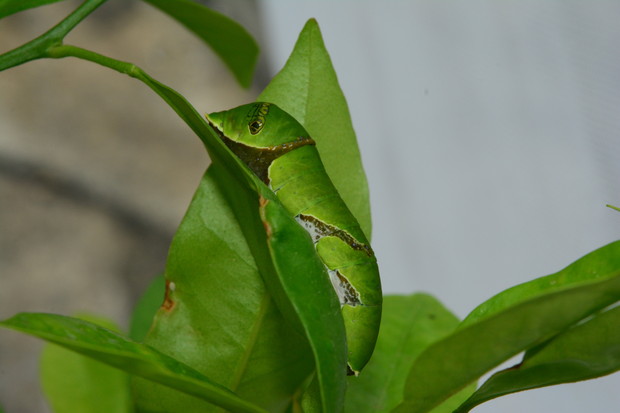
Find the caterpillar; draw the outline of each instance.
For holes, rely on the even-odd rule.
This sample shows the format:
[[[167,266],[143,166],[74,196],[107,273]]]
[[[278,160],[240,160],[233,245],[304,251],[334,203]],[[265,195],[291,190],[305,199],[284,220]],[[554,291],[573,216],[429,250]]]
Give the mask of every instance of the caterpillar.
[[[370,358],[375,346],[381,317],[382,295],[377,262],[373,251],[359,224],[342,199],[327,174],[313,140],[300,123],[273,103],[256,102],[225,111],[207,114],[206,118],[229,149],[247,165],[275,194],[284,207],[309,234],[315,246],[317,254],[325,266],[331,282],[340,302],[344,321],[348,348],[347,375],[358,375]]]

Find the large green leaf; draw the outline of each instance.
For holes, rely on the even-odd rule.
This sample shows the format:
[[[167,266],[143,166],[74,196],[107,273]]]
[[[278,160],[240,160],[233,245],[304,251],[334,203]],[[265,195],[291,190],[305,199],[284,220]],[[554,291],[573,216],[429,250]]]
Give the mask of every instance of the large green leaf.
[[[460,326],[461,328],[513,306],[518,303],[532,298],[578,285],[582,283],[588,283],[599,278],[604,278],[620,268],[620,241],[607,245],[592,252],[583,258],[578,260],[567,267],[556,273],[521,284],[508,289],[494,296],[474,309],[463,321]]]
[[[0,0],[0,19],[15,13],[32,8],[38,7],[43,5],[55,3],[64,0]]]
[[[132,407],[129,385],[129,375],[122,371],[75,352],[54,344],[48,343],[44,348],[40,361],[41,371],[41,382],[44,393],[54,413],[106,413],[110,412],[127,413],[132,411]],[[87,316],[79,317],[113,331],[118,331],[118,327],[113,322],[99,317]]]
[[[409,296],[385,296],[383,303],[382,323],[376,347],[372,358],[359,377],[350,377],[346,400],[346,412],[357,413],[373,413],[388,412],[402,402],[405,382],[414,360],[427,346],[450,333],[457,327],[459,320],[434,298],[423,293]],[[456,407],[469,394],[464,394],[457,402]]]
[[[312,355],[303,337],[294,331],[282,317],[265,286],[235,215],[222,192],[221,184],[246,197],[251,197],[252,192],[245,189],[234,179],[225,176],[225,169],[214,163],[205,175],[172,244],[166,270],[168,288],[165,302],[157,315],[146,342],[190,365],[224,386],[272,411],[284,410],[290,396],[310,373],[313,366]],[[214,407],[146,382],[136,382],[137,405],[143,410],[155,412],[215,411]],[[258,199],[254,192],[254,212],[258,215]]]
[[[315,141],[328,174],[345,202],[359,222],[369,240],[371,235],[371,222],[368,186],[352,124],[347,103],[340,87],[328,53],[323,42],[318,23],[312,18],[306,24],[298,39],[293,52],[284,67],[274,78],[257,100],[273,102],[297,119],[305,128]]]
[[[456,412],[463,413],[484,402],[503,395],[529,389],[595,378],[620,370],[620,306],[598,315],[584,323],[578,325],[548,342],[526,357],[523,362],[511,368],[496,373],[483,384]]]
[[[561,275],[573,273],[574,265],[590,275],[577,283],[568,282],[566,286],[547,290],[525,300],[516,300],[514,304],[507,306],[466,324],[447,337],[433,344],[415,361],[409,374],[405,388],[405,402],[395,411],[402,412],[427,412],[492,368],[520,352],[537,346],[605,307],[615,303],[620,299],[620,267],[616,255],[620,243],[614,243],[590,254],[556,275],[556,283],[572,279]],[[602,257],[609,257],[605,263]]]
[[[259,51],[257,43],[249,33],[239,24],[218,12],[211,10],[196,2],[189,0],[143,0],[158,8],[178,21],[208,44],[220,57],[234,74],[236,78],[243,87],[250,87]]]
[[[91,323],[74,318],[59,315],[38,313],[20,313],[7,320],[0,322],[0,326],[12,329],[42,338],[130,373],[165,385],[211,402],[231,411],[240,412],[264,412],[264,410],[240,398],[229,390],[213,382],[195,370],[160,352],[146,345],[131,341],[120,335]]]

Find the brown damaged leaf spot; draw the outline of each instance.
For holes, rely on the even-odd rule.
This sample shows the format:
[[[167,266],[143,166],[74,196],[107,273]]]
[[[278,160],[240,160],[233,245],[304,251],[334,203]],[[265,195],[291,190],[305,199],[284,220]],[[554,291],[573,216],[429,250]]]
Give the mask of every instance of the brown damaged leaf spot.
[[[172,292],[175,290],[175,283],[169,280],[166,280],[165,287],[166,285],[165,292],[165,297],[161,307],[165,310],[169,312],[173,310],[176,304],[176,303],[171,297]]]
[[[269,201],[261,195],[259,197],[259,206],[260,208],[264,208],[268,203]]]
[[[266,206],[269,202],[269,200],[268,200],[261,195],[259,197],[259,207],[261,211],[261,218],[263,225],[264,229],[268,239],[270,239],[272,235],[272,232],[271,227],[265,216],[264,211]]]

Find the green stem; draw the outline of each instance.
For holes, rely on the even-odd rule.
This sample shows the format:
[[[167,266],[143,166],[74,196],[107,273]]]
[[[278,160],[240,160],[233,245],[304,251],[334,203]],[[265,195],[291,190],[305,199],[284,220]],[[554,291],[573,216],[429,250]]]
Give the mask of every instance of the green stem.
[[[609,204],[605,205],[610,208],[615,210],[620,211],[620,208]]]
[[[145,74],[143,70],[131,63],[122,61],[108,57],[92,51],[75,46],[62,44],[51,47],[47,50],[46,57],[55,58],[74,57],[93,62],[112,69],[124,74],[134,77],[141,78],[141,76]]]
[[[81,5],[68,16],[55,26],[42,35],[19,47],[10,51],[0,55],[0,71],[40,58],[49,57],[49,50],[61,44],[65,36],[78,24],[98,7],[107,0],[86,0]]]

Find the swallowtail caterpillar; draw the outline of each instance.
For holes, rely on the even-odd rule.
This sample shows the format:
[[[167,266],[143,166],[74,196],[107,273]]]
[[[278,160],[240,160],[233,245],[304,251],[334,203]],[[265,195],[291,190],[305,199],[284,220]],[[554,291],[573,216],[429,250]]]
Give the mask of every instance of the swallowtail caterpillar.
[[[324,264],[341,305],[348,345],[348,375],[357,375],[366,364],[373,352],[378,333],[381,315],[382,295],[378,269],[375,255],[358,223],[338,193],[325,170],[314,142],[300,123],[274,104],[257,102],[226,111],[208,114],[207,119],[218,132],[224,142],[276,195],[285,208],[310,235],[313,241],[318,255]]]

